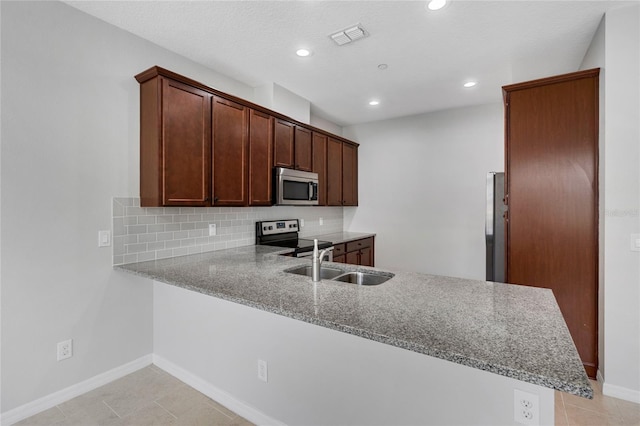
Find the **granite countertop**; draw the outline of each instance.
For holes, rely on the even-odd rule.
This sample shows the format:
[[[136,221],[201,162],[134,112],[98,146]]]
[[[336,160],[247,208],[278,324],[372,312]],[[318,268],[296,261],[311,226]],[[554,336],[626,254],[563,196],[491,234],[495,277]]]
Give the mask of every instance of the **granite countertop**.
[[[167,259],[115,266],[114,268],[201,293],[343,332],[512,378],[592,399],[593,392],[570,335],[551,290],[530,287],[395,271],[395,277],[378,286],[361,286],[326,280],[314,284],[309,277],[287,273],[283,270],[303,264],[310,264],[309,260],[281,256],[282,248],[262,246],[249,246]],[[345,270],[381,270],[359,266],[323,263]]]
[[[340,232],[320,235],[316,235],[308,237],[302,237],[309,239],[315,239],[332,242],[333,244],[337,244],[344,243],[365,238],[372,237],[376,235],[375,233],[370,233],[350,232],[344,231]]]

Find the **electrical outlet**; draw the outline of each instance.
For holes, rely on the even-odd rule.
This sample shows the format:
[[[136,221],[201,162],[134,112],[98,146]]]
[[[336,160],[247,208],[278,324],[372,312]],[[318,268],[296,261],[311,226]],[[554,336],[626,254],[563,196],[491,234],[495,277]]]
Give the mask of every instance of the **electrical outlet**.
[[[216,224],[209,224],[209,236],[216,236],[217,234],[217,229]]]
[[[57,361],[59,361],[72,357],[73,353],[73,343],[72,339],[71,339],[57,343]]]
[[[304,219],[300,219],[300,228],[304,227],[305,225]]]
[[[261,381],[268,382],[268,369],[267,362],[263,360],[258,360],[258,377]]]
[[[321,216],[319,219],[319,225],[322,226],[323,226],[323,219]]]
[[[539,399],[537,395],[515,389],[514,392],[514,420],[518,423],[526,425],[539,425]]]

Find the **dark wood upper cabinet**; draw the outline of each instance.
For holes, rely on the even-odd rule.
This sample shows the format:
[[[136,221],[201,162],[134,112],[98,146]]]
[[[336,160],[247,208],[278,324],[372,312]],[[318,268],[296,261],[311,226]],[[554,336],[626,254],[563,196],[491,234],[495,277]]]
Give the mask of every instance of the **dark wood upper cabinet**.
[[[329,135],[325,132],[247,101],[219,91],[163,68],[155,66],[134,76],[140,84],[140,167],[140,189],[141,205],[145,207],[168,206],[259,206],[272,204],[272,170],[274,166],[317,172],[320,180],[319,205],[357,205],[357,145],[338,136],[332,137],[331,152],[329,152]],[[343,143],[346,162],[343,170]]]
[[[318,174],[318,205],[323,206],[327,205],[327,136],[321,133],[313,132],[312,139],[312,171]]]
[[[213,168],[212,172],[213,188],[213,206],[243,206],[248,205],[247,167],[248,163],[248,125],[249,109],[243,105],[215,96],[213,100]]]
[[[312,145],[311,130],[282,119],[276,119],[274,127],[274,166],[307,171],[312,171]]]
[[[506,164],[505,183],[508,208],[506,227],[506,282],[552,289],[588,375],[594,378],[598,367],[598,102],[599,69],[595,69],[503,87],[505,104],[506,134]]]
[[[294,168],[294,152],[295,124],[281,119],[276,119],[274,125],[274,166],[279,167]]]
[[[141,84],[141,98],[140,179],[140,190],[141,206],[204,206],[208,204],[210,192],[210,176],[211,102],[212,96],[207,92],[167,78],[157,76]]]
[[[357,165],[357,147],[351,144],[343,142],[342,145],[342,182],[343,204],[345,206],[358,206],[358,182],[357,178],[358,174]]]
[[[251,109],[249,117],[249,205],[254,206],[268,206],[272,204],[272,173],[273,125],[274,119],[268,114]]]
[[[343,206],[342,189],[342,142],[333,138],[329,137],[327,141],[327,175],[326,179],[327,183],[327,206]]]
[[[327,141],[327,205],[334,206],[358,206],[358,191],[357,146],[352,144],[329,137]]]
[[[307,171],[311,172],[313,167],[312,160],[312,135],[310,130],[300,126],[295,127],[294,155],[295,157],[294,168],[298,170]]]

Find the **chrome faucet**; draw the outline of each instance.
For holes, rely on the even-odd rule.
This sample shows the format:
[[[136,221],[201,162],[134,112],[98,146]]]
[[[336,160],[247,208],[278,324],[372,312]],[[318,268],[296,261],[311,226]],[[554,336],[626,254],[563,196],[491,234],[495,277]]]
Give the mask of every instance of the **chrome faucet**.
[[[329,250],[329,249],[322,250],[320,253],[318,250],[318,240],[314,238],[314,246],[312,258],[312,281],[317,282],[321,281],[321,265],[324,257]]]

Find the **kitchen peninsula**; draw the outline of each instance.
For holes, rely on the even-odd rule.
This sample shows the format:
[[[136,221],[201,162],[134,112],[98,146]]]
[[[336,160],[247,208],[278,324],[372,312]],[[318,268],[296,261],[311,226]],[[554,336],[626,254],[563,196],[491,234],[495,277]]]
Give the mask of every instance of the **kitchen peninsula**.
[[[590,398],[593,392],[551,291],[527,287],[395,271],[395,277],[381,285],[369,287],[324,280],[314,284],[310,278],[283,272],[308,261],[280,256],[281,248],[250,246],[202,254],[124,265],[115,268],[154,280],[154,361],[161,367],[255,422],[294,424],[513,424],[515,389],[538,396],[539,424],[553,424],[554,389]],[[267,384],[256,379],[258,359],[269,363]],[[331,264],[345,270],[372,270],[358,265]]]

